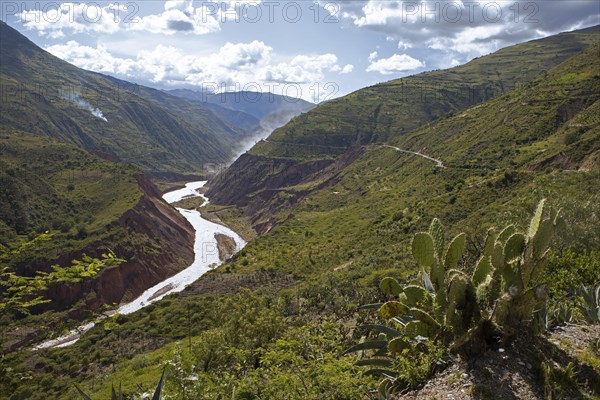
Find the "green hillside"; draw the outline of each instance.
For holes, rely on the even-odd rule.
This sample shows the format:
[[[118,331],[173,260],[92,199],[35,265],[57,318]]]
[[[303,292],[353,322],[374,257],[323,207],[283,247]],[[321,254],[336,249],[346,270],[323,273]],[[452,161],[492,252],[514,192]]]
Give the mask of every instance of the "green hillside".
[[[0,163],[0,243],[5,246],[21,237],[49,231],[57,233],[53,241],[45,244],[46,248],[36,251],[36,257],[55,259],[64,253],[82,248],[96,240],[108,237],[112,232],[107,227],[138,202],[142,194],[135,177],[140,171],[125,164],[118,164],[102,159],[74,146],[60,142],[55,139],[2,129],[0,150],[2,157]]]
[[[460,232],[467,233],[466,252],[455,267],[468,276],[484,250],[486,229],[514,224],[519,231],[525,231],[540,199],[561,210],[567,224],[553,242],[540,282],[547,283],[548,307],[570,306],[574,321],[583,321],[574,291],[582,285],[597,284],[600,265],[600,174],[599,155],[600,44],[593,44],[555,63],[545,50],[529,57],[528,65],[547,64],[524,85],[462,109],[452,115],[444,114],[425,126],[422,121],[381,143],[368,142],[351,148],[332,161],[333,153],[297,153],[287,158],[277,154],[259,155],[271,139],[236,162],[229,173],[229,188],[220,176],[213,181],[211,201],[202,214],[220,218],[232,226],[254,226],[261,234],[224,266],[211,272],[184,291],[129,316],[117,316],[92,330],[72,347],[32,353],[25,351],[8,354],[1,384],[17,398],[41,399],[49,395],[63,399],[76,397],[75,382],[96,397],[110,396],[110,382],[122,382],[127,396],[151,391],[166,365],[168,395],[184,398],[280,399],[397,399],[376,394],[377,381],[355,362],[370,365],[360,354],[346,355],[344,350],[369,338],[384,340],[390,329],[371,334],[359,325],[386,321],[358,306],[396,298],[377,289],[384,276],[392,276],[404,283],[421,284],[420,267],[411,254],[411,240],[416,232],[426,231],[435,216],[445,225],[447,241]],[[562,324],[558,330],[531,337],[520,333],[510,340],[496,339],[484,357],[466,361],[432,342],[421,340],[417,346],[428,349],[417,357],[401,352],[388,367],[401,377],[402,390],[419,389],[435,372],[451,371],[444,379],[472,398],[493,398],[498,391],[531,389],[526,398],[596,398],[600,392],[600,357],[595,326],[578,327],[586,340],[559,334],[575,326]],[[463,386],[464,371],[452,367],[466,362],[468,375],[480,372],[490,378],[484,383]],[[349,97],[348,115],[361,115],[360,91]],[[567,38],[593,38],[576,33],[545,39],[553,49]],[[273,139],[297,126],[302,116],[273,135]],[[497,358],[498,372],[484,363],[490,354]],[[294,132],[309,137],[315,132],[306,127]],[[335,126],[322,123],[315,127],[330,132]],[[513,375],[521,379],[511,385],[504,381]],[[307,114],[308,121],[317,113],[326,104]],[[230,203],[214,204],[219,199],[234,199]],[[515,364],[504,371],[506,358]]]
[[[0,125],[7,128],[48,136],[91,150],[113,155],[124,161],[133,163],[148,171],[201,172],[203,163],[216,163],[228,161],[232,155],[232,147],[243,137],[244,132],[226,122],[210,110],[199,105],[154,89],[147,88],[77,68],[45,52],[9,26],[1,22],[0,54],[2,58],[0,69],[0,83],[3,88],[3,100],[0,105]]]
[[[138,294],[148,287],[177,272],[193,259],[193,232],[182,216],[160,199],[160,194],[144,173],[150,172],[177,173],[202,171],[204,162],[223,162],[231,157],[231,146],[244,134],[222,120],[211,111],[156,90],[137,86],[76,68],[44,51],[2,21],[0,25],[0,85],[2,89],[0,106],[0,250],[13,249],[45,232],[49,233],[51,240],[36,242],[36,246],[9,259],[2,271],[28,276],[49,271],[52,265],[68,266],[85,253],[96,258],[109,248],[126,261],[120,268],[103,270],[93,279],[87,279],[77,285],[65,284],[50,288],[52,301],[48,308],[59,309],[69,308],[73,318],[82,318],[84,313]],[[57,322],[54,315],[48,319],[48,326]],[[3,315],[12,325],[14,316]]]
[[[260,143],[251,150],[252,155],[293,158],[328,158],[337,156],[352,146],[384,142],[405,134],[431,121],[446,117],[470,106],[506,93],[519,87],[526,85],[544,71],[560,63],[600,39],[600,27],[593,27],[507,47],[492,54],[475,59],[468,63],[451,69],[428,72],[372,86],[320,105],[310,112],[296,118],[290,123],[274,132],[266,142]]]
[[[445,167],[440,169],[432,160],[379,145],[364,146],[346,165],[335,163],[295,185],[260,191],[249,196],[246,212],[256,212],[257,207],[278,226],[267,235],[249,245],[239,259],[229,268],[271,268],[310,275],[318,265],[330,271],[341,265],[369,265],[375,269],[391,267],[406,260],[409,234],[423,229],[433,217],[442,218],[445,223],[471,233],[481,232],[482,224],[492,224],[502,208],[510,208],[514,213],[503,217],[513,222],[522,221],[541,197],[561,206],[573,218],[571,240],[584,240],[587,247],[599,247],[600,227],[597,218],[599,200],[595,189],[599,183],[600,122],[598,115],[600,100],[600,68],[599,45],[595,45],[549,71],[526,87],[489,101],[390,142],[402,149],[421,152],[442,161]],[[597,232],[584,238],[577,237],[583,232]]]

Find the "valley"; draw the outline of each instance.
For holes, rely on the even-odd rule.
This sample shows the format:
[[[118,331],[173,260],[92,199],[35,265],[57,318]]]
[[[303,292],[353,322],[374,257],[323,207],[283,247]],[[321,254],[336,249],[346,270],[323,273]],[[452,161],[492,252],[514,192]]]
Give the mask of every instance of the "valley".
[[[150,398],[164,373],[163,398],[199,399],[384,400],[443,398],[448,392],[458,399],[592,399],[600,395],[600,301],[600,25],[552,35],[503,48],[447,69],[431,70],[372,85],[319,104],[272,95],[257,101],[241,101],[255,92],[209,93],[187,89],[158,90],[78,68],[49,54],[2,21],[0,83],[23,91],[1,102],[0,135],[0,280],[1,316],[0,400],[99,398]],[[18,296],[54,272],[77,271],[83,264],[81,276],[62,278],[32,292],[40,302],[30,306]],[[96,259],[110,249],[120,261],[106,268]],[[94,98],[87,90],[125,94]],[[76,94],[54,96],[67,84]],[[48,93],[35,89],[43,81]]]
[[[234,232],[223,226],[213,223],[202,218],[201,214],[197,211],[178,208],[177,210],[184,216],[194,229],[194,262],[187,268],[165,280],[147,289],[134,300],[121,305],[115,310],[108,311],[105,315],[109,317],[115,314],[126,315],[137,311],[159,300],[168,295],[182,291],[187,286],[194,282],[207,272],[215,268],[226,260],[220,256],[218,249],[217,236],[222,235],[234,239],[235,246],[234,253],[242,249],[246,243]],[[35,346],[35,350],[50,348],[61,348],[73,344],[86,332],[95,326],[95,322],[90,322],[70,331],[67,335],[47,341]],[[184,199],[195,197],[203,197],[207,204],[208,199],[197,192],[202,188],[206,182],[190,182],[184,188],[165,193],[162,197],[168,203],[176,203]]]

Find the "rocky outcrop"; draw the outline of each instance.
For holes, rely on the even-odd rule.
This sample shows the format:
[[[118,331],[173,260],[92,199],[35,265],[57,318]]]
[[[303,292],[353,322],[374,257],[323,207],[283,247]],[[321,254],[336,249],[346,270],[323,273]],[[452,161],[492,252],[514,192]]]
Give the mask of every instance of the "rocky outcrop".
[[[215,237],[217,244],[219,255],[219,259],[223,262],[227,260],[232,257],[235,253],[236,247],[236,243],[234,239],[229,236],[219,233],[215,233]]]
[[[137,181],[143,194],[136,206],[126,212],[112,224],[112,228],[122,228],[128,236],[140,239],[133,242],[133,253],[129,260],[118,267],[104,270],[94,278],[76,283],[58,285],[50,289],[46,295],[53,301],[48,305],[54,309],[71,309],[70,318],[82,318],[88,310],[96,310],[105,304],[121,303],[134,299],[148,288],[184,269],[192,263],[194,256],[193,247],[195,234],[191,225],[174,209],[162,199],[160,193],[147,177],[140,175]],[[100,250],[107,247],[105,243],[93,243],[81,252],[96,256]]]

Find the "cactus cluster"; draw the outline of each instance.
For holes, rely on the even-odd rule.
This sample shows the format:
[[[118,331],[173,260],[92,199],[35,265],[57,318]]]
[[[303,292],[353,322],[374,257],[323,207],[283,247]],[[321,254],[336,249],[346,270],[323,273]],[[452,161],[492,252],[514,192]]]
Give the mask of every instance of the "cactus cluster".
[[[416,234],[412,242],[412,252],[415,259],[423,270],[421,280],[402,287],[394,278],[385,278],[380,285],[381,290],[389,296],[397,298],[387,302],[380,307],[379,312],[384,319],[393,319],[403,327],[404,335],[409,338],[424,337],[447,340],[465,333],[478,317],[478,308],[473,306],[475,302],[475,290],[468,276],[456,268],[464,252],[466,237],[464,233],[458,234],[446,247],[444,229],[439,219],[433,219],[429,231]]]
[[[542,199],[537,207],[526,234],[517,232],[514,226],[510,225],[497,234],[492,230],[488,231],[488,236],[484,253],[477,266],[474,275],[486,277],[477,286],[478,299],[480,304],[484,303],[493,305],[491,319],[508,334],[513,334],[522,322],[531,320],[533,312],[543,305],[546,296],[545,285],[536,285],[539,277],[543,270],[550,247],[550,242],[557,230],[562,229],[564,222],[559,212],[546,207],[546,202]],[[490,266],[484,268],[488,273],[479,272],[479,266],[482,263]]]
[[[538,205],[526,233],[519,233],[512,224],[497,233],[494,229],[489,229],[481,256],[472,269],[458,268],[465,249],[466,236],[463,232],[446,244],[444,229],[438,218],[433,220],[427,232],[416,233],[412,242],[412,254],[422,271],[420,278],[403,287],[395,278],[384,278],[380,284],[380,289],[390,300],[382,304],[371,305],[365,308],[378,308],[380,316],[394,324],[395,328],[374,324],[368,326],[381,334],[377,341],[360,343],[347,351],[376,349],[379,356],[384,355],[390,357],[395,354],[404,354],[406,349],[414,350],[416,345],[421,345],[424,339],[440,342],[451,348],[466,348],[465,343],[488,332],[490,327],[507,335],[513,335],[523,323],[532,319],[534,311],[543,305],[545,298],[545,287],[536,283],[543,269],[553,235],[564,223],[558,213],[546,207],[546,203],[543,199]],[[377,363],[364,365],[385,366]]]

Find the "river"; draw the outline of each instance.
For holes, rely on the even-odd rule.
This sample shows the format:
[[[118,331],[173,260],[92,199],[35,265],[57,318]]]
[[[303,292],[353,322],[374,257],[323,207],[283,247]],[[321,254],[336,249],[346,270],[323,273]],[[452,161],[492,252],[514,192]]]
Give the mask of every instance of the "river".
[[[157,284],[143,292],[139,297],[129,303],[123,304],[111,313],[129,314],[139,310],[161,299],[167,295],[179,292],[216,266],[222,263],[219,258],[217,242],[215,234],[220,233],[235,239],[237,253],[247,244],[237,233],[222,225],[203,219],[199,211],[176,208],[195,229],[195,236],[194,249],[195,255],[193,263],[188,267],[175,275]],[[34,347],[36,349],[65,347],[77,342],[82,334],[95,326],[95,322],[89,322],[58,338],[46,341]],[[205,186],[206,181],[187,183],[184,188],[165,193],[162,198],[169,203],[175,203],[181,200],[192,197],[202,197],[207,205],[208,199],[197,191]]]

